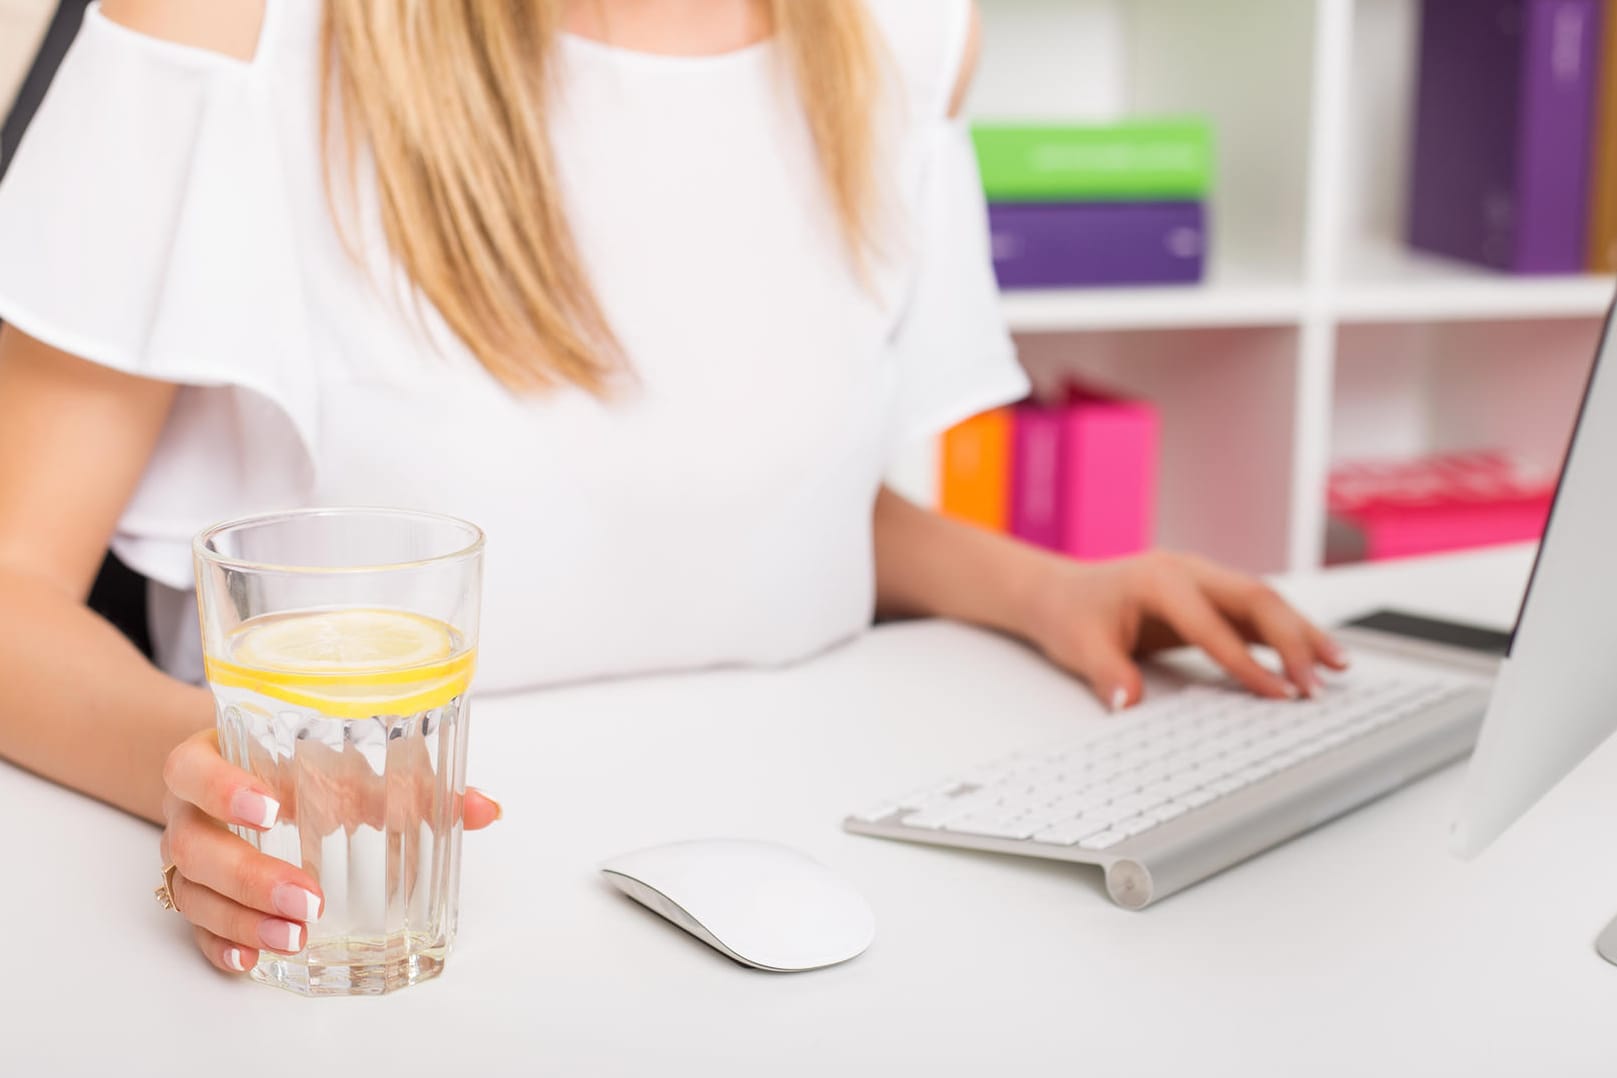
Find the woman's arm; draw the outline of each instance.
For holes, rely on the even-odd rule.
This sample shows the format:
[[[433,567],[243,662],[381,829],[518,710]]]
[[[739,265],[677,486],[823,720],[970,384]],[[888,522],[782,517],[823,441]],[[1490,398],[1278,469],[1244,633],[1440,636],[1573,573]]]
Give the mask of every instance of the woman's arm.
[[[217,968],[237,973],[252,967],[262,947],[294,952],[304,937],[296,924],[321,906],[317,880],[302,869],[254,850],[222,827],[226,822],[265,829],[280,809],[269,786],[221,759],[212,727],[213,707],[207,690],[172,679],[152,666],[116,629],[83,606],[119,515],[143,474],[173,402],[176,387],[114,371],[61,352],[8,327],[0,330],[0,531],[0,756],[135,814],[166,824],[160,855],[178,866],[172,884],[179,911],[193,922],[197,945]],[[462,810],[467,830],[485,827],[499,816],[497,804],[470,788]]]
[[[0,334],[0,566],[0,756],[149,819],[161,820],[163,759],[187,736],[212,724],[212,706],[206,691],[171,679],[154,668],[115,628],[83,606],[117,520],[146,467],[175,395],[175,386],[116,372],[60,352],[7,327]],[[103,14],[142,33],[246,60],[255,48],[264,0],[104,0]]]
[[[979,625],[1012,635],[1022,635],[1037,601],[1037,592],[1052,555],[1003,535],[968,525],[921,508],[884,486],[877,497],[874,522],[878,618],[941,617]]]
[[[177,681],[156,670],[115,628],[83,606],[120,513],[140,478],[163,427],[175,392],[173,385],[133,377],[72,357],[7,327],[0,332],[0,512],[0,756],[149,819],[161,819],[163,759],[184,738],[211,723],[212,707],[206,691]]]
[[[1134,656],[1188,643],[1202,648],[1254,693],[1275,698],[1314,693],[1319,686],[1316,663],[1340,669],[1346,664],[1340,649],[1264,584],[1196,557],[1162,553],[1098,563],[1077,562],[929,512],[884,488],[876,501],[874,523],[879,617],[936,616],[977,624],[1020,637],[1087,680],[1114,710],[1139,700],[1143,687]],[[1258,663],[1247,650],[1247,643],[1268,643],[1282,657],[1284,679]]]

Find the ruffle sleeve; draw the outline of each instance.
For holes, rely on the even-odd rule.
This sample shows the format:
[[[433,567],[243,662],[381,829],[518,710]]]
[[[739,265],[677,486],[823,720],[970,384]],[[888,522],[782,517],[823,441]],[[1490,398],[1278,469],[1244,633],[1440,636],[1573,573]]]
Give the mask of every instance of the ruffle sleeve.
[[[900,79],[903,123],[914,148],[918,176],[906,208],[912,269],[890,342],[899,369],[894,437],[898,445],[933,435],[974,414],[1027,396],[1029,386],[1001,311],[990,251],[986,203],[966,121],[949,116],[951,101],[964,64],[972,17],[972,0],[868,0]]]
[[[182,386],[158,446],[120,522],[113,547],[132,568],[161,583],[184,588],[192,579],[189,538],[207,524],[242,513],[297,504],[313,489],[318,397],[275,119],[254,64],[152,39],[108,20],[93,6],[0,187],[0,319],[51,346],[118,371]]]

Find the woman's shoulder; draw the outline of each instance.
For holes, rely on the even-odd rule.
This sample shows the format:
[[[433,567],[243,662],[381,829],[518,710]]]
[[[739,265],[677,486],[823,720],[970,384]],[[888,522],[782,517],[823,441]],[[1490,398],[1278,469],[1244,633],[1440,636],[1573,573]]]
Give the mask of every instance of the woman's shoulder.
[[[976,0],[863,0],[869,13],[912,98],[927,116],[940,117],[955,111],[974,67],[979,32]]]
[[[266,0],[101,0],[100,15],[109,23],[149,38],[242,61],[250,61],[256,52],[264,19]]]

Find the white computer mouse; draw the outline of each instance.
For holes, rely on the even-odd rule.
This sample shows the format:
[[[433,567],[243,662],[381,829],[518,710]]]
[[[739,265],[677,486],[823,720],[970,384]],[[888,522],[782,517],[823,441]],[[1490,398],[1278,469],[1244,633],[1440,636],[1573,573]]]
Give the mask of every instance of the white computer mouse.
[[[657,846],[616,857],[600,866],[604,876],[625,893],[734,960],[751,967],[776,972],[805,971],[845,962],[866,950],[874,938],[874,916],[867,902],[839,877],[812,858],[780,844],[753,840],[707,839]]]

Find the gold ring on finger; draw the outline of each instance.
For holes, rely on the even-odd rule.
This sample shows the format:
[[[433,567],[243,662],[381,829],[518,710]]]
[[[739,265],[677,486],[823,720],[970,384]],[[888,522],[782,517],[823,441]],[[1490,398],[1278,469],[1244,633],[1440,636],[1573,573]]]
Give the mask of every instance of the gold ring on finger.
[[[154,896],[156,900],[163,909],[180,912],[174,893],[174,881],[177,867],[174,863],[170,862],[161,869],[162,884],[154,890]]]

